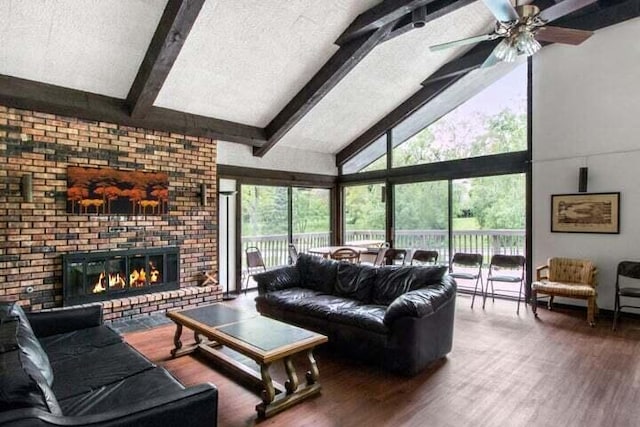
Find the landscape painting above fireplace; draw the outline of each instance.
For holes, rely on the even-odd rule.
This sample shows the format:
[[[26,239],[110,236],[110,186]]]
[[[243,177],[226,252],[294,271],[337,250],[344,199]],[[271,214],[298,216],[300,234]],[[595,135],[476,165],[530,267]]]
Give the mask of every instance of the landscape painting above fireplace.
[[[67,212],[73,214],[99,214],[160,215],[168,211],[169,186],[167,173],[119,170],[111,168],[97,168],[68,166],[67,176]]]

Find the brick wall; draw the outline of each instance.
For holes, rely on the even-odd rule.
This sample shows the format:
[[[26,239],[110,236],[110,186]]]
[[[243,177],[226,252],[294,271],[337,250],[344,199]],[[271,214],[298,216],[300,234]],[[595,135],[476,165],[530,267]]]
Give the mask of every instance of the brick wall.
[[[222,290],[217,286],[193,290],[200,280],[202,271],[217,270],[216,142],[208,139],[35,112],[0,107],[0,300],[18,300],[28,309],[37,310],[62,306],[62,253],[171,245],[180,247],[181,257],[180,275],[183,292],[150,297],[149,301],[168,300],[158,303],[159,311],[165,311],[168,303],[177,306],[191,305],[220,298]],[[126,170],[161,171],[168,173],[170,188],[169,213],[165,215],[131,216],[79,215],[66,213],[67,166],[103,166]],[[23,202],[20,186],[21,177],[25,173],[33,176],[33,203]],[[205,183],[209,195],[208,206],[201,206],[198,194],[200,183]],[[114,227],[125,227],[125,232],[110,232]],[[114,304],[105,304],[105,308],[113,308]]]

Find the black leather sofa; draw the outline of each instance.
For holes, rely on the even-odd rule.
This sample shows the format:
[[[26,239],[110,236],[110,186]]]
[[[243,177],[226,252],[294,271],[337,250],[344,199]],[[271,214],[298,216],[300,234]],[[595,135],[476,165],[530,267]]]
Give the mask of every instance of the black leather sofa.
[[[54,311],[25,314],[18,304],[0,302],[0,425],[16,427],[29,426],[131,426],[142,427],[175,426],[216,426],[218,391],[211,383],[186,388],[161,367],[156,366],[130,346],[115,332],[103,324],[101,306],[95,305]]]
[[[301,254],[295,265],[280,268],[255,275],[259,293],[255,304],[261,314],[322,333],[329,337],[329,344],[336,349],[362,360],[375,363],[386,369],[410,376],[425,368],[429,363],[446,355],[452,347],[456,284],[441,266],[372,267],[328,260]]]

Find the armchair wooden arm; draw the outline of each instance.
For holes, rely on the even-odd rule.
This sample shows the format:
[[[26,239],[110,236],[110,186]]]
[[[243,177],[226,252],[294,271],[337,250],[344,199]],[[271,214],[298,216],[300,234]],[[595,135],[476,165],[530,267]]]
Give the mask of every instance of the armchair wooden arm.
[[[548,265],[544,265],[536,268],[536,280],[539,281],[543,279],[548,279],[548,273],[545,275],[543,275],[543,271],[546,269],[547,271],[549,267]]]

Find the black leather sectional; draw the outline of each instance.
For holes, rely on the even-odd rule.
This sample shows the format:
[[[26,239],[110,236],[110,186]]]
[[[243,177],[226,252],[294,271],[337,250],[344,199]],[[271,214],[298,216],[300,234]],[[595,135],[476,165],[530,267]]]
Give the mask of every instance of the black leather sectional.
[[[175,426],[216,426],[217,420],[218,391],[211,383],[186,388],[161,367],[156,366],[126,343],[116,332],[102,324],[101,306],[95,305],[55,311],[25,314],[18,304],[0,303],[0,426],[131,426],[142,427]]]
[[[389,370],[408,375],[416,374],[434,360],[444,357],[452,348],[456,287],[455,281],[446,274],[446,267],[436,266],[372,267],[328,260],[301,253],[296,264],[254,275],[259,291],[255,306],[261,314],[325,334],[333,347],[353,357],[375,363]]]

